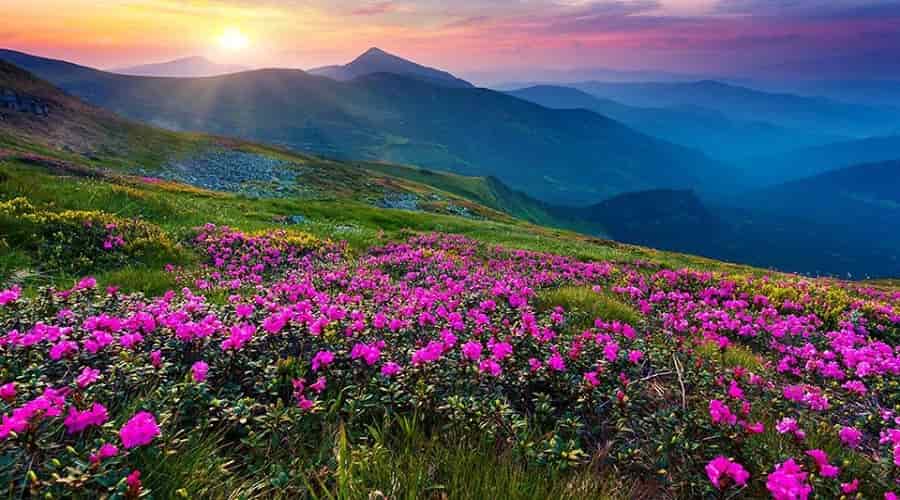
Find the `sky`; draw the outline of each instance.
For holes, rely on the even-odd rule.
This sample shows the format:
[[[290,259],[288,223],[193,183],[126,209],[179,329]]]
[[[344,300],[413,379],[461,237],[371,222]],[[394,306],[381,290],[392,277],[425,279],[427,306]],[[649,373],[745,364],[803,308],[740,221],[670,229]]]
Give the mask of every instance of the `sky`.
[[[878,77],[882,69],[899,72],[896,61],[900,48],[900,0],[395,0],[51,0],[0,0],[5,22],[0,27],[0,46],[102,68],[113,68],[201,54],[222,63],[237,63],[252,67],[310,67],[347,62],[371,46],[465,75],[527,75],[530,70],[602,67],[630,70],[647,69],[710,74],[751,74],[763,72],[835,72],[837,76]],[[224,32],[232,34],[222,43]]]

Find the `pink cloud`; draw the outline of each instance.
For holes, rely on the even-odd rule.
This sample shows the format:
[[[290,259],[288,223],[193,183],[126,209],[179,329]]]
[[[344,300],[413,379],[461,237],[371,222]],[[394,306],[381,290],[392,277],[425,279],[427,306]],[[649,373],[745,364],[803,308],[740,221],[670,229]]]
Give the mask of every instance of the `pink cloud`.
[[[393,2],[387,1],[385,2],[381,2],[365,6],[352,11],[351,14],[355,16],[370,16],[386,14],[398,11],[397,7]]]

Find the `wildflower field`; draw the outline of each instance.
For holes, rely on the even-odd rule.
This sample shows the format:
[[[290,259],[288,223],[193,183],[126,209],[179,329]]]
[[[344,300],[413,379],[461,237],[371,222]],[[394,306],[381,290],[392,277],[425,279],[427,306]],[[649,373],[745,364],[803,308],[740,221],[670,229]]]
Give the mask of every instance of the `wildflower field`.
[[[893,498],[900,487],[900,292],[840,282],[668,269],[647,261],[601,261],[509,248],[445,233],[421,234],[362,250],[297,231],[273,230],[251,233],[208,223],[191,231],[183,243],[199,256],[200,265],[168,265],[162,269],[177,286],[158,294],[128,293],[84,275],[67,287],[49,286],[30,291],[14,286],[0,292],[0,478],[7,498],[487,498]],[[136,248],[129,239],[153,234],[150,226],[108,223],[86,229],[101,266]]]

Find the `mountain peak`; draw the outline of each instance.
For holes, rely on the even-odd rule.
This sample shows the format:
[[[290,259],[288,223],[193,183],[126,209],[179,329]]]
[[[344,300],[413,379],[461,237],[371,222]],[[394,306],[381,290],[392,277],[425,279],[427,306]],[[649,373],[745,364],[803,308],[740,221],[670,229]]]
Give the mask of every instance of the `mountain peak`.
[[[363,53],[360,57],[368,56],[381,55],[389,55],[387,56],[393,55],[377,47],[371,47]]]
[[[341,66],[327,66],[309,70],[308,73],[338,80],[345,81],[377,73],[388,73],[425,81],[429,83],[446,87],[469,88],[474,87],[469,82],[462,80],[447,72],[422,65],[387,52],[377,47],[371,47],[348,64]]]

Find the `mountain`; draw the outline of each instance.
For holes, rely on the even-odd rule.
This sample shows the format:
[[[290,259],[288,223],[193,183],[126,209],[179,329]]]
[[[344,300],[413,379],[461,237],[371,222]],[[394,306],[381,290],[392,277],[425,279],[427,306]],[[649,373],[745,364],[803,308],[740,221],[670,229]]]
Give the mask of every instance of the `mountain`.
[[[456,88],[469,88],[474,86],[470,83],[458,78],[447,72],[421,65],[388,53],[378,48],[371,48],[348,64],[341,66],[328,66],[311,69],[308,73],[341,81],[353,80],[358,77],[380,73],[388,73],[416,78],[433,84]]]
[[[0,148],[14,138],[19,142],[26,141],[35,152],[47,148],[58,149],[93,160],[103,157],[108,162],[120,164],[124,161],[138,161],[150,165],[157,164],[161,159],[160,151],[168,151],[164,154],[177,154],[196,141],[193,137],[155,128],[120,118],[112,113],[89,105],[23,70],[4,61],[0,61]]]
[[[195,130],[282,145],[331,157],[411,164],[469,175],[495,177],[514,188],[546,201],[571,205],[592,203],[620,193],[655,188],[701,188],[715,190],[734,183],[735,172],[695,151],[647,136],[606,117],[585,110],[552,110],[489,89],[449,88],[398,75],[379,73],[340,82],[294,70],[262,70],[202,79],[166,79],[117,75],[18,53],[0,52],[0,59],[13,57],[19,64],[89,102],[133,119],[181,130]]]
[[[168,131],[132,122],[83,102],[14,65],[0,61],[0,162],[12,161],[45,169],[51,173],[111,179],[126,175],[173,180],[201,188],[312,201],[320,199],[350,201],[370,206],[404,208],[418,212],[451,215],[490,221],[512,221],[514,217],[531,222],[559,224],[541,202],[510,189],[495,179],[463,176],[397,165],[336,162],[235,139]],[[265,185],[279,178],[273,190]],[[285,185],[300,184],[296,190]]]
[[[580,68],[565,70],[546,70],[529,68],[521,70],[485,70],[466,73],[467,77],[476,82],[484,82],[491,88],[499,90],[512,90],[526,87],[542,85],[566,85],[576,82],[596,81],[611,82],[689,82],[713,78],[707,74],[702,74],[671,72],[656,70],[624,70],[599,67],[601,68]]]
[[[571,87],[543,85],[509,91],[510,95],[551,108],[562,109],[586,109],[608,116],[644,133],[678,144],[698,149],[715,158],[725,161],[734,162],[764,150],[772,154],[791,151],[799,147],[825,144],[839,140],[836,136],[822,135],[804,130],[790,129],[758,121],[749,121],[730,118],[721,112],[699,108],[655,108],[628,106],[609,99],[600,98]]]
[[[631,106],[672,108],[699,108],[718,111],[733,119],[767,122],[776,126],[804,130],[813,130],[820,134],[853,137],[861,137],[892,134],[900,130],[900,108],[874,107],[845,103],[824,98],[799,96],[791,94],[763,92],[740,86],[710,80],[685,83],[627,83],[587,82],[569,85],[598,97],[614,100]]]
[[[856,164],[880,162],[892,160],[900,160],[900,134],[891,136],[875,137],[850,141],[843,141],[815,147],[804,148],[778,155],[771,155],[749,158],[740,163],[746,170],[754,172],[756,179],[765,184],[773,184],[821,174],[829,171]]]
[[[810,219],[808,214],[767,210],[774,195],[744,196],[741,204],[720,206],[685,190],[656,189],[618,194],[585,207],[560,206],[540,201],[490,176],[464,176],[435,170],[383,163],[334,161],[236,139],[168,131],[135,123],[91,106],[6,63],[0,66],[0,96],[6,96],[0,109],[0,163],[69,177],[89,175],[119,185],[104,203],[121,205],[135,186],[156,185],[155,178],[173,181],[152,197],[152,210],[133,213],[131,201],[120,208],[129,216],[169,217],[174,192],[215,212],[207,203],[240,204],[224,215],[223,224],[237,217],[252,218],[257,224],[274,218],[300,224],[310,216],[341,222],[351,215],[399,229],[421,223],[426,228],[503,235],[516,228],[542,241],[566,232],[540,226],[552,226],[664,249],[791,271],[858,276],[888,276],[900,274],[895,235],[878,235],[864,219],[849,224]],[[848,174],[814,190],[840,201],[840,211],[862,213],[854,200],[878,200],[866,205],[870,219],[890,228],[893,220],[875,212],[881,205],[895,204],[897,169]],[[855,178],[871,178],[884,185],[854,187],[854,195],[840,198],[830,195],[836,186],[851,186]],[[795,193],[785,193],[782,205],[816,206]],[[279,199],[260,202],[261,211],[247,210],[246,200],[263,196]],[[84,76],[85,69],[60,66],[57,75]],[[179,81],[109,75],[108,80]],[[209,189],[238,193],[240,197],[209,193]],[[50,195],[49,201],[67,203],[70,198]],[[0,188],[14,186],[0,176]],[[649,255],[662,255],[656,250],[637,249]],[[384,208],[404,209],[387,213],[378,212]],[[684,263],[693,257],[679,256],[677,262]]]
[[[854,165],[809,177],[755,190],[732,199],[730,205],[717,207],[719,215],[729,219],[740,238],[732,240],[753,243],[759,254],[743,261],[757,262],[775,257],[785,266],[841,275],[848,273],[855,278],[900,275],[900,259],[896,251],[900,246],[900,234],[894,229],[900,226],[900,161]],[[731,255],[739,255],[742,250],[732,243]]]
[[[691,190],[672,190],[664,189],[625,193],[592,205],[576,208],[554,207],[551,212],[562,218],[581,221],[595,227],[602,227],[610,237],[616,240],[645,246],[650,240],[655,248],[705,255],[717,253],[708,244],[709,237],[722,231],[722,223]]]
[[[201,56],[192,56],[165,62],[113,69],[109,72],[127,75],[161,77],[205,77],[246,71],[247,68],[239,65],[219,64]]]
[[[834,170],[809,177],[756,190],[742,197],[744,206],[757,206],[761,209],[772,213],[826,220],[858,230],[866,229],[877,232],[883,232],[886,238],[889,232],[892,239],[900,241],[900,235],[894,229],[900,226],[900,160],[860,164]]]
[[[752,81],[752,87],[775,92],[790,93],[825,97],[834,100],[871,106],[888,106],[896,108],[900,107],[900,79],[842,79],[838,80],[822,79],[800,79],[782,80],[770,78],[768,79],[757,79]]]

